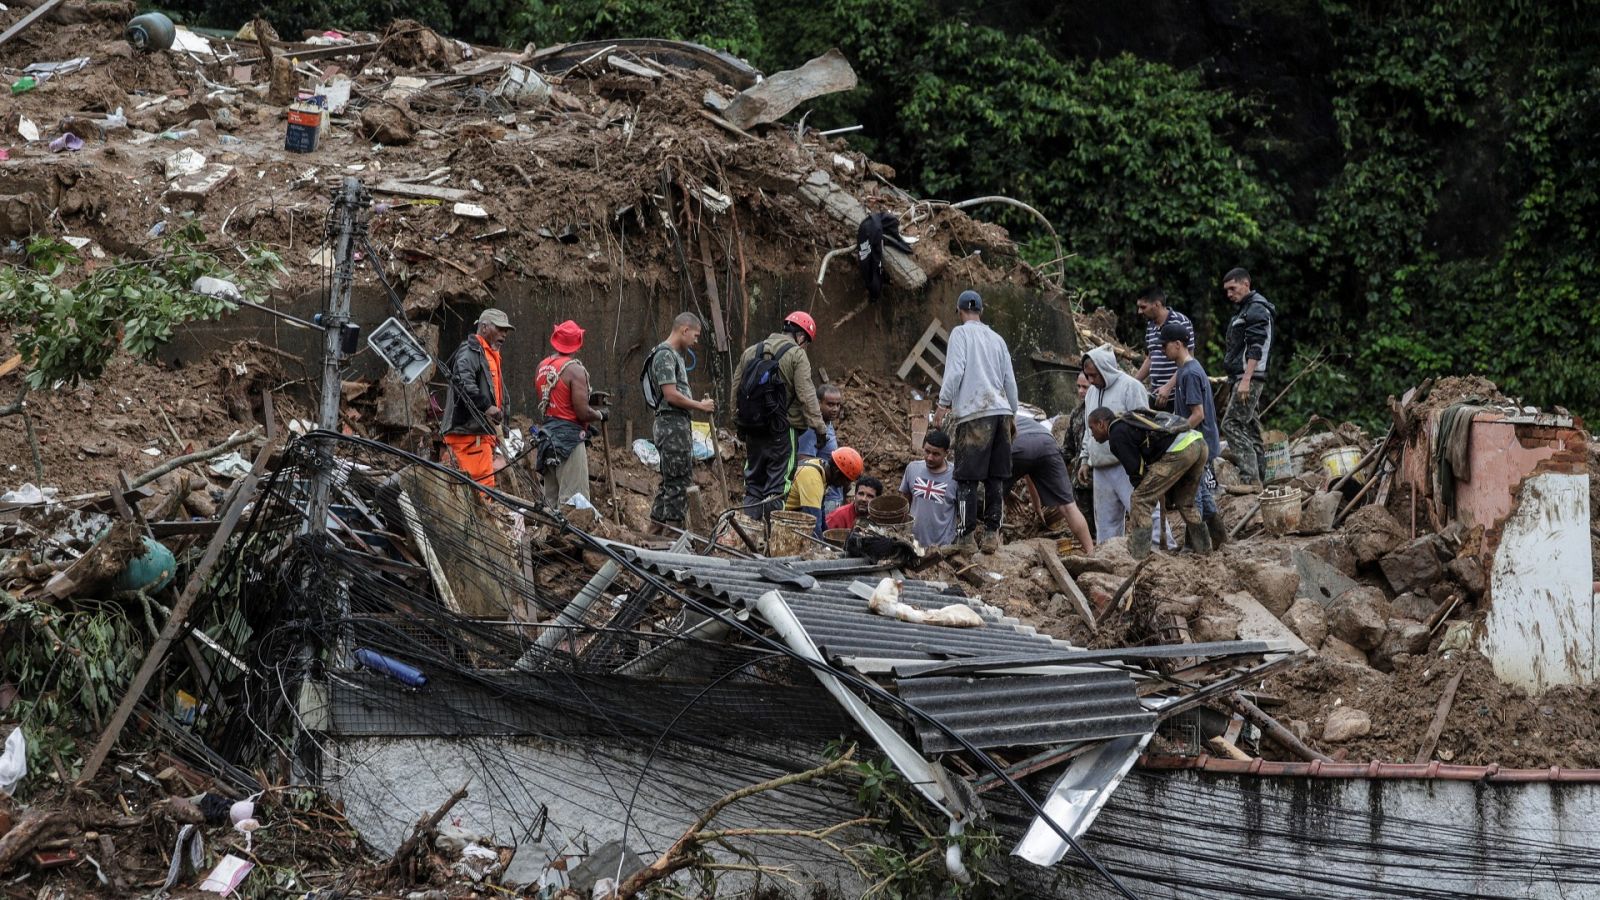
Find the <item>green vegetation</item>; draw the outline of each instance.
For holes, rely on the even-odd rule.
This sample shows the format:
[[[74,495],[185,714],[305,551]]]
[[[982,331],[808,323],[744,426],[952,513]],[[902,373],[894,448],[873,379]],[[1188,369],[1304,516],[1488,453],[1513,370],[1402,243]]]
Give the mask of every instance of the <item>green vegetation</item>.
[[[413,15],[461,36],[511,46],[634,34],[690,39],[741,54],[766,71],[789,67],[836,45],[856,64],[863,87],[816,104],[809,122],[823,127],[863,123],[856,143],[900,172],[900,184],[921,194],[956,200],[988,193],[1007,193],[1045,212],[1068,244],[1067,275],[1078,297],[1117,309],[1133,333],[1131,293],[1142,283],[1160,282],[1207,336],[1206,362],[1220,361],[1220,328],[1230,314],[1217,282],[1227,268],[1244,264],[1281,311],[1277,385],[1321,352],[1331,360],[1301,381],[1272,415],[1290,422],[1312,412],[1376,420],[1384,397],[1440,372],[1482,372],[1530,402],[1600,413],[1600,390],[1585,370],[1600,346],[1595,222],[1600,220],[1600,45],[1591,39],[1591,4],[1518,0],[1360,4],[1329,0],[1235,0],[1230,4],[1059,4],[957,0],[822,0],[816,4],[759,5],[750,0],[392,0],[376,5],[339,0],[270,0],[263,9],[286,34],[308,27],[373,25],[393,15]],[[1039,263],[1048,258],[1027,219],[1008,211],[984,210],[1013,229]]]

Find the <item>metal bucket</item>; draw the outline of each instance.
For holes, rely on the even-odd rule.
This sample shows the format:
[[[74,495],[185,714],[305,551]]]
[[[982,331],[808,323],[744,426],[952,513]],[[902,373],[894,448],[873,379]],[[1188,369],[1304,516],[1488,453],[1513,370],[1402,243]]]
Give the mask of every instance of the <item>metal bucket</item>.
[[[1295,475],[1293,462],[1288,442],[1280,442],[1269,446],[1264,455],[1265,479],[1268,483],[1287,480]]]
[[[1319,459],[1323,468],[1331,478],[1336,480],[1344,477],[1352,472],[1360,462],[1362,458],[1362,453],[1358,447],[1346,446],[1324,452]],[[1354,479],[1359,483],[1364,483],[1368,473],[1364,470]]]
[[[815,525],[815,516],[805,512],[780,510],[770,513],[770,536],[766,553],[770,557],[799,556],[813,544],[808,538],[813,532]]]
[[[873,522],[881,524],[901,524],[911,521],[909,502],[901,493],[887,493],[872,500],[869,506],[869,517]]]
[[[1302,492],[1297,487],[1269,487],[1263,490],[1261,497],[1261,513],[1264,529],[1269,535],[1282,536],[1298,528],[1301,515]]]

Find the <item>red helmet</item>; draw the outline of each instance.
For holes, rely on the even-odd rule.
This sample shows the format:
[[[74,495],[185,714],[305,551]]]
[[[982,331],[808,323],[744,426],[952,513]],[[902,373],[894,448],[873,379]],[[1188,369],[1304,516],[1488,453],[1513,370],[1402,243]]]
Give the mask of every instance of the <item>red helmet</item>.
[[[832,451],[831,460],[840,473],[852,482],[860,478],[864,471],[864,461],[860,453],[851,447],[842,447]]]
[[[796,311],[788,315],[784,321],[797,326],[805,332],[811,341],[816,341],[816,326],[813,317],[806,312]]]

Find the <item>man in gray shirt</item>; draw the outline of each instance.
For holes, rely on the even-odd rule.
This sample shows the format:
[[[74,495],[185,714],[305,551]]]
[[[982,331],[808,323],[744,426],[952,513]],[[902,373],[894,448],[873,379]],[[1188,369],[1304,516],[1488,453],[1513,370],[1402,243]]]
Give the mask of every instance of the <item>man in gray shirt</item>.
[[[956,493],[952,467],[947,458],[952,444],[949,435],[935,429],[927,434],[924,444],[924,458],[907,465],[899,490],[908,499],[913,519],[913,533],[919,545],[926,549],[948,545],[954,540],[956,529]]]
[[[1011,448],[1018,394],[1009,348],[1001,337],[981,321],[983,302],[978,292],[969,289],[958,296],[959,325],[950,332],[941,391],[933,425],[942,429],[948,417],[954,429],[955,474],[960,518],[957,546],[969,550],[977,548],[989,554],[999,549],[1005,485],[1012,473]],[[985,530],[980,541],[976,533],[981,518]]]

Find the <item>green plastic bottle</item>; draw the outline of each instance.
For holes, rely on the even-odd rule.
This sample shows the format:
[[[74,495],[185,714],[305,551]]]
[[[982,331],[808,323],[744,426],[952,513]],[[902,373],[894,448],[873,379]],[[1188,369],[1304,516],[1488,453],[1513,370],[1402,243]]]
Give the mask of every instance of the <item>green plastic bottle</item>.
[[[11,86],[11,94],[18,95],[34,89],[37,85],[36,79],[32,76],[25,75],[14,82]]]

